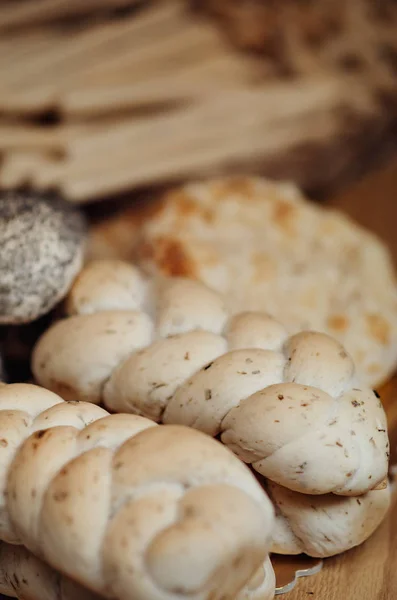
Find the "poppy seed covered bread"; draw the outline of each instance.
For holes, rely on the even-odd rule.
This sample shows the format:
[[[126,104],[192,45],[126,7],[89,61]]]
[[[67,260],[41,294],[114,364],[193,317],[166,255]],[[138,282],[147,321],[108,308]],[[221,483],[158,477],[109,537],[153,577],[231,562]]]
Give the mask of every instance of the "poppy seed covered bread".
[[[148,273],[189,277],[203,282],[223,295],[231,311],[265,311],[283,323],[291,334],[303,330],[314,330],[327,333],[338,339],[352,356],[362,380],[373,387],[384,381],[394,369],[397,359],[397,286],[390,255],[382,243],[374,236],[337,211],[327,209],[307,201],[294,186],[253,178],[229,178],[189,184],[165,196],[155,209],[147,215],[136,235],[136,249],[139,263]]]
[[[111,415],[93,404],[64,401],[52,392],[30,384],[12,384],[0,388],[0,431],[2,449],[0,464],[0,539],[15,544],[22,544],[35,555],[88,589],[106,598],[129,600],[209,600],[217,595],[226,599],[269,600],[274,596],[274,576],[267,560],[274,520],[272,504],[251,472],[223,445],[198,431],[178,426],[158,426],[152,421],[136,415]]]
[[[339,342],[322,333],[304,332],[290,336],[282,325],[263,313],[246,312],[229,317],[221,297],[201,283],[181,278],[149,279],[133,265],[116,261],[90,263],[80,274],[69,294],[66,305],[72,315],[52,325],[43,335],[34,349],[32,366],[37,382],[65,397],[102,403],[111,411],[137,414],[161,423],[186,425],[218,438],[240,458],[275,486],[274,499],[278,489],[285,489],[286,498],[281,497],[277,521],[278,540],[277,551],[312,553],[316,556],[328,556],[348,549],[366,539],[379,524],[389,506],[389,490],[386,484],[389,451],[386,418],[381,402],[374,392],[358,382],[352,360]],[[316,522],[317,505],[319,514],[344,514],[343,536],[337,528],[331,536],[324,521]],[[308,500],[308,506],[300,498],[303,494]]]
[[[59,198],[52,198],[29,192],[1,192],[0,200],[0,324],[13,324],[30,322],[51,310],[65,295],[82,265],[85,236],[85,225],[83,217],[78,210]]]

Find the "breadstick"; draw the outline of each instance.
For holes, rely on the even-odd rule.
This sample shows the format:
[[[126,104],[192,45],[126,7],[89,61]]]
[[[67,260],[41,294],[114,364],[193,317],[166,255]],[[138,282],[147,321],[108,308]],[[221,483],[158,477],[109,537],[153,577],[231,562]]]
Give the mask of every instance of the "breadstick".
[[[285,114],[290,115],[308,114],[313,110],[320,110],[338,105],[340,98],[340,82],[318,80],[297,88],[286,96],[290,87],[285,84],[277,84],[252,88],[240,86],[231,93],[218,94],[214,97],[209,97],[198,105],[189,106],[171,114],[155,115],[146,119],[133,119],[129,122],[121,123],[111,131],[70,142],[67,148],[72,160],[76,158],[75,173],[83,155],[87,155],[83,167],[85,171],[89,163],[95,168],[98,150],[103,145],[112,150],[127,148],[131,157],[131,151],[141,158],[143,150],[149,152],[160,144],[172,144],[175,139],[181,139],[183,143],[190,137],[194,140],[195,136],[202,131],[211,131],[214,136],[228,132],[235,135],[238,128],[244,132],[247,122],[255,123],[268,120],[272,122],[277,116],[282,120]],[[239,113],[239,119],[233,118]]]
[[[165,75],[157,74],[149,74],[143,78],[138,78],[134,83],[108,82],[95,86],[89,85],[78,87],[62,95],[60,99],[60,106],[63,114],[71,117],[84,115],[91,116],[98,113],[111,112],[148,104],[176,101],[201,99],[211,95],[249,83],[252,78],[259,76],[256,63],[230,53],[218,53],[207,60],[203,58],[199,63],[180,68],[174,68]]]
[[[32,182],[36,173],[43,169],[44,170],[48,169],[55,161],[45,154],[40,152],[17,151],[13,151],[6,154],[3,162],[0,166],[0,183],[2,187],[9,188]]]
[[[298,144],[302,137],[302,132],[306,132],[308,141],[315,142],[324,138],[324,135],[331,136],[335,135],[339,129],[338,121],[325,114],[313,114],[310,118],[302,119],[300,123],[287,122],[266,128],[266,133],[246,131],[244,136],[240,136],[237,144],[234,136],[221,138],[214,136],[211,143],[208,138],[204,147],[181,147],[170,156],[148,156],[147,163],[134,167],[127,149],[114,157],[118,161],[114,164],[98,161],[96,168],[84,172],[84,164],[79,174],[68,173],[68,163],[60,164],[43,163],[32,178],[40,186],[59,185],[69,200],[80,203],[95,199],[133,187],[161,182],[169,179],[198,175],[212,170],[217,166],[231,164],[235,162],[248,162],[254,156],[262,161],[272,157],[276,153],[292,147],[294,143]],[[307,132],[309,123],[311,127],[309,136]]]
[[[75,33],[73,37],[66,35],[62,36],[56,41],[52,50],[29,57],[7,73],[4,74],[3,86],[6,90],[8,86],[18,86],[26,92],[27,82],[34,87],[40,81],[50,83],[54,78],[59,80],[91,67],[95,64],[103,65],[103,61],[112,50],[119,48],[119,54],[125,51],[126,43],[139,43],[139,32],[142,39],[155,35],[168,19],[174,20],[174,15],[179,9],[179,3],[174,0],[169,4],[165,2],[155,9],[144,11],[143,16],[116,22],[110,22],[94,26],[86,31]]]
[[[96,139],[76,140],[79,152],[70,151],[70,160],[54,174],[70,198],[77,200],[95,196],[100,190],[104,193],[125,187],[177,176],[185,176],[226,161],[248,158],[254,156],[265,156],[277,149],[291,146],[295,138],[298,142],[308,125],[304,115],[313,122],[309,134],[310,139],[321,138],[323,134],[337,131],[338,117],[330,118],[327,113],[318,113],[307,104],[299,121],[284,118],[279,122],[267,123],[260,120],[266,117],[266,111],[259,113],[253,108],[244,110],[243,118],[231,129],[226,107],[220,101],[211,105],[211,118],[202,108],[192,109],[183,116],[177,115],[172,117],[152,119],[147,125],[138,122],[136,126],[112,131],[107,142],[107,149],[116,144],[112,157],[106,152],[106,162],[101,166],[101,145],[98,139],[95,157],[87,152]],[[294,110],[299,110],[298,105],[292,105]],[[313,127],[317,121],[319,127]]]

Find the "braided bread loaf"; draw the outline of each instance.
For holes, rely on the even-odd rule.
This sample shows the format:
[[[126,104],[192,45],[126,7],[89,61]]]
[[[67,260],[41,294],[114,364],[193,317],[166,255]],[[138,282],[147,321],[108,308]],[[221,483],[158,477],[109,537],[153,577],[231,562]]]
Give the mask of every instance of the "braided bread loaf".
[[[51,392],[29,384],[1,385],[0,392],[0,539],[16,544],[22,544],[38,557],[94,592],[106,597],[127,600],[160,600],[229,598],[268,600],[274,592],[274,578],[265,565],[273,522],[273,506],[251,473],[230,451],[204,434],[179,426],[160,426],[142,417],[131,415],[110,415],[99,407],[88,403],[66,402]]]
[[[135,267],[122,263],[110,261],[91,264],[81,273],[68,298],[68,312],[74,316],[56,323],[41,337],[33,353],[33,372],[40,383],[65,397],[104,403],[110,410],[139,414],[159,422],[187,425],[218,437],[243,460],[276,486],[271,489],[281,516],[288,521],[293,543],[280,533],[278,551],[303,551],[318,556],[334,554],[363,541],[379,523],[388,507],[389,493],[387,488],[373,492],[387,477],[389,443],[385,415],[380,401],[372,391],[359,385],[351,358],[340,344],[323,333],[305,332],[289,337],[281,325],[263,313],[241,313],[229,319],[220,297],[200,283],[183,279],[147,280]],[[343,510],[350,516],[344,522],[349,535],[321,538],[321,525],[313,526],[312,519],[302,507],[303,499],[291,493],[284,499],[290,508],[276,498],[279,486],[311,496],[310,506],[317,504],[332,512]],[[363,496],[359,502],[334,498],[334,494],[349,497]],[[297,515],[306,523],[297,523]]]

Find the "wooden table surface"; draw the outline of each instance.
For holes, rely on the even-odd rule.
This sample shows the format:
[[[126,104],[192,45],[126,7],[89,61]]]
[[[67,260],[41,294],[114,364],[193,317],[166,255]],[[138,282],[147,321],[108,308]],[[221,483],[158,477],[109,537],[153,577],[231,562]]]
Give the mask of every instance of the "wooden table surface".
[[[288,594],[280,597],[286,600],[397,600],[397,490],[387,519],[375,534],[362,546],[336,558],[325,560],[323,569],[319,574],[300,580],[294,590]],[[397,267],[397,159],[385,168],[337,198],[327,203],[343,210],[384,239],[392,251]],[[391,463],[397,465],[397,376],[379,391],[388,414],[391,445]]]

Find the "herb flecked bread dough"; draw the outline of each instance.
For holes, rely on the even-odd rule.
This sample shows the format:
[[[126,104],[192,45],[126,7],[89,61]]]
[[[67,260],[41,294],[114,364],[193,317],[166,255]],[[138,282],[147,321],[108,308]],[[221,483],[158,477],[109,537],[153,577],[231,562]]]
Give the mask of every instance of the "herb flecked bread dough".
[[[81,272],[67,299],[68,317],[54,324],[40,339],[33,352],[32,368],[37,382],[67,398],[102,403],[113,412],[135,413],[163,423],[188,425],[212,436],[220,436],[221,441],[269,482],[269,492],[275,503],[278,515],[277,552],[304,552],[318,557],[336,554],[364,541],[380,523],[389,506],[389,488],[378,489],[387,477],[389,449],[386,418],[381,402],[372,390],[359,384],[352,360],[340,343],[325,334],[305,332],[290,337],[283,326],[263,313],[246,312],[229,317],[221,297],[201,283],[181,278],[148,279],[134,266],[118,261],[92,262]],[[328,529],[332,514],[335,525]]]
[[[137,233],[136,250],[139,264],[150,274],[176,275],[198,279],[223,294],[231,311],[263,310],[282,322],[291,334],[306,329],[325,332],[338,339],[352,356],[362,380],[372,387],[380,384],[393,372],[397,361],[397,285],[390,256],[384,245],[374,236],[337,211],[327,209],[307,201],[295,186],[270,182],[260,178],[229,178],[189,184],[165,196],[162,202],[146,217]]]
[[[201,433],[185,427],[156,425],[153,421],[134,415],[111,415],[94,404],[64,401],[50,391],[28,384],[13,384],[0,387],[0,434],[2,450],[0,464],[0,540],[15,544],[22,544],[36,556],[87,588],[104,597],[125,600],[173,600],[186,598],[201,600],[217,597],[242,600],[270,600],[274,594],[274,575],[267,558],[274,521],[272,504],[248,468],[220,443]]]

